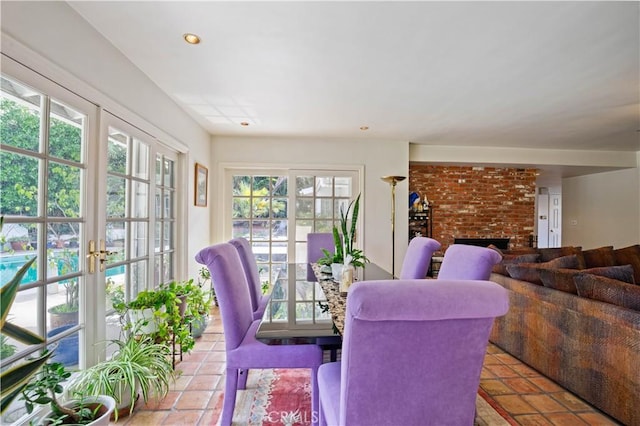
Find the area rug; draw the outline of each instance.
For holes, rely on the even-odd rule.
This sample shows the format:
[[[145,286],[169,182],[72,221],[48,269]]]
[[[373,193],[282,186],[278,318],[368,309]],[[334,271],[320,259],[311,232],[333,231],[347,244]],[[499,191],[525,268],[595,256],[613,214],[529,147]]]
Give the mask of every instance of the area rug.
[[[311,396],[310,371],[305,369],[268,369],[264,370],[250,370],[247,382],[246,390],[238,392],[232,425],[280,425],[291,426],[308,425],[312,424],[311,407]],[[475,426],[507,426],[517,424],[487,394],[480,390],[476,403],[476,415]]]

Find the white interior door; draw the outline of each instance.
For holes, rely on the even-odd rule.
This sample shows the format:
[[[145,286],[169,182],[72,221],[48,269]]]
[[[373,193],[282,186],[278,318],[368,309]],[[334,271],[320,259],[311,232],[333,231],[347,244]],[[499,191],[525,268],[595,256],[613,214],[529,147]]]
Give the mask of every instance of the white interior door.
[[[547,188],[540,188],[537,198],[537,232],[538,238],[537,243],[537,247],[541,248],[545,248],[549,247],[549,213],[550,215],[549,206],[549,196]]]
[[[549,197],[549,247],[561,247],[562,243],[562,204],[561,195],[557,194],[550,194]]]

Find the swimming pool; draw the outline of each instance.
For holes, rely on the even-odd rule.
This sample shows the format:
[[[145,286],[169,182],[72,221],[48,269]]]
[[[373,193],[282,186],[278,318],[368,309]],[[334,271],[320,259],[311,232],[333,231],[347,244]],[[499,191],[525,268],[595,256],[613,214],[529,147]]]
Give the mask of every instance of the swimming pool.
[[[13,254],[0,256],[0,283],[3,285],[13,278],[20,268],[28,261],[36,255],[34,254],[23,254],[17,255]],[[35,266],[32,266],[27,272],[21,281],[21,284],[31,283],[37,280],[37,270]],[[107,269],[106,276],[110,277],[123,274],[125,270],[124,265]],[[63,273],[64,265],[64,261],[61,256],[59,258],[55,258],[57,273],[58,276]],[[69,258],[72,264],[74,269],[77,269],[77,261],[78,263],[77,253]]]

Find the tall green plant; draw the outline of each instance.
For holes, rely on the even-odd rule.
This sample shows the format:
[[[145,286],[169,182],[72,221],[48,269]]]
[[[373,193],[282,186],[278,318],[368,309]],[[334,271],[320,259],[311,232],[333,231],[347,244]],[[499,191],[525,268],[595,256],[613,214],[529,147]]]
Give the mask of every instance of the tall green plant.
[[[329,265],[332,263],[344,263],[348,256],[350,256],[351,264],[357,267],[363,267],[365,263],[369,262],[362,250],[355,248],[355,242],[361,194],[358,194],[358,196],[348,204],[346,212],[343,205],[340,208],[340,228],[333,226],[333,235],[335,250],[335,254],[331,254],[328,250],[322,249],[324,256],[318,260],[318,264]]]
[[[355,239],[360,199],[361,194],[360,193],[354,201],[350,202],[345,212],[342,205],[340,209],[340,224],[343,237],[344,249],[343,255],[350,254],[352,253]],[[351,217],[349,220],[349,214],[352,208]],[[335,231],[334,233],[334,240],[335,238]]]
[[[13,278],[0,289],[0,329],[3,335],[10,337],[20,342],[28,345],[41,344],[45,342],[44,338],[28,330],[13,324],[7,320],[9,312],[17,294],[22,279],[28,270],[36,260],[36,256],[22,266]],[[19,395],[29,382],[31,378],[46,362],[51,355],[51,351],[34,358],[26,361],[3,372],[0,376],[1,402],[0,400],[0,413],[4,412],[15,398]],[[0,216],[0,232],[5,218]]]

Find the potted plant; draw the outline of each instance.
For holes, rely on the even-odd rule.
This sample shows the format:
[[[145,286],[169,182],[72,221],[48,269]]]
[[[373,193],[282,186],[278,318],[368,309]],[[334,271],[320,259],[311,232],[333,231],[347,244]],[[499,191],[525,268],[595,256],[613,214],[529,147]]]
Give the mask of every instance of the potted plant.
[[[211,302],[214,307],[218,305],[216,296],[214,288],[211,284],[211,278],[209,269],[207,267],[203,267],[199,269],[198,283],[202,289],[207,283],[209,285],[211,297]]]
[[[143,334],[150,335],[155,341],[168,343],[173,342],[180,345],[181,351],[188,352],[193,348],[195,343],[190,333],[188,322],[184,320],[180,307],[182,302],[178,295],[182,290],[182,284],[174,282],[175,283],[163,284],[158,289],[141,291],[137,295],[135,299],[127,303],[121,302],[113,306],[123,317],[128,317],[124,329],[132,330],[137,334]]]
[[[32,413],[36,405],[49,405],[51,410],[40,418],[39,425],[59,425],[63,424],[86,425],[108,425],[110,416],[115,407],[115,401],[112,397],[104,395],[92,396],[76,395],[79,397],[65,404],[61,403],[58,394],[62,394],[64,389],[61,383],[65,382],[71,375],[61,363],[53,362],[44,364],[41,371],[32,378],[22,391],[22,398],[25,402],[25,406],[28,413]]]
[[[211,307],[211,295],[203,290],[203,283],[199,282],[195,283],[193,279],[183,281],[173,281],[169,283],[161,285],[161,288],[167,289],[175,294],[181,302],[180,308],[180,312],[183,324],[190,327],[190,333],[192,337],[199,337],[206,326]],[[181,345],[186,344],[190,349],[195,342],[181,341]],[[175,332],[180,332],[180,329]]]
[[[167,305],[167,310],[170,315],[170,321],[171,331],[175,337],[176,342],[180,347],[183,352],[190,352],[193,348],[195,344],[191,330],[191,323],[195,320],[199,320],[200,315],[197,309],[200,307],[194,305],[194,298],[200,289],[193,279],[183,281],[173,281],[161,284],[160,289],[164,290],[173,295],[175,303],[171,306]]]
[[[210,292],[205,290],[201,283],[194,284],[192,279],[191,281],[190,288],[186,298],[188,314],[187,317],[191,326],[191,333],[193,337],[200,337],[204,331],[208,323],[210,313],[212,304],[212,296]]]
[[[79,291],[78,278],[70,278],[60,282],[64,286],[65,292],[65,302],[48,308],[50,327],[53,333],[58,328],[66,325],[78,323],[79,301]],[[60,257],[51,256],[50,265],[57,275],[65,275],[77,269],[77,254],[65,248],[61,253]]]
[[[3,340],[7,345],[11,345],[6,337],[11,338],[23,344],[30,345],[45,343],[45,338],[35,334],[30,331],[9,322],[8,317],[9,312],[17,293],[21,280],[36,259],[36,256],[22,266],[15,276],[0,289],[0,303],[2,308],[0,311],[0,326],[2,333]],[[33,359],[28,359],[23,362],[9,368],[3,370],[0,376],[1,408],[0,412],[4,413],[14,400],[28,384],[30,379],[46,362],[51,355],[51,352],[47,352]],[[2,224],[2,218],[0,218],[0,229]]]
[[[332,273],[336,279],[340,278],[345,259],[350,259],[350,265],[357,267],[363,267],[369,260],[364,254],[362,250],[355,247],[355,240],[359,210],[360,193],[356,199],[350,202],[346,210],[341,205],[340,212],[340,230],[335,225],[333,228],[333,233],[335,249],[335,253],[331,254],[328,250],[323,249],[324,256],[317,261],[322,265],[330,265],[332,268]]]
[[[173,297],[165,291],[145,290],[138,293],[135,299],[129,302],[125,302],[124,298],[117,300],[112,300],[114,309],[118,312],[125,321],[124,330],[135,330],[137,333],[151,335],[159,334],[163,336],[168,335],[166,307],[167,302],[172,301]]]
[[[10,244],[11,245],[11,249],[15,251],[24,251],[30,249],[29,238],[26,234],[25,236],[21,236],[11,237],[7,240]]]
[[[133,412],[138,395],[142,395],[143,402],[147,403],[152,395],[162,399],[167,395],[171,381],[175,379],[175,374],[170,357],[170,350],[167,345],[155,342],[150,335],[138,335],[131,331],[123,341],[117,340],[108,341],[106,345],[114,345],[118,348],[109,359],[80,372],[78,376],[71,385],[70,390],[74,392],[79,392],[89,395],[108,395],[114,398],[116,402],[114,417],[116,421],[120,415],[127,415]]]
[[[119,304],[124,302],[124,287],[123,283],[116,283],[111,277],[107,277],[105,289],[106,293],[106,311],[109,311],[113,309],[115,305]]]

